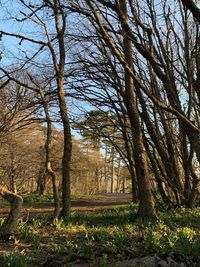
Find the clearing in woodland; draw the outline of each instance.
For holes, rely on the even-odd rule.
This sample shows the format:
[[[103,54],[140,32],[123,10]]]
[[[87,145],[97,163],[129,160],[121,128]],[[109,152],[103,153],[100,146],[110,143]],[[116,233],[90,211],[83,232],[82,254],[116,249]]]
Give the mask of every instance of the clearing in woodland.
[[[30,195],[24,197],[24,208],[21,215],[16,232],[12,236],[9,241],[0,241],[0,266],[23,267],[33,267],[82,266],[87,267],[92,266],[96,267],[133,266],[200,266],[200,260],[199,256],[200,246],[200,209],[183,209],[164,211],[161,206],[157,206],[157,212],[159,216],[159,221],[146,222],[142,221],[137,218],[137,205],[131,204],[131,194],[102,194],[98,195],[73,197],[72,204],[72,211],[70,216],[67,220],[59,219],[52,220],[53,206],[52,196],[46,196]],[[1,222],[8,211],[8,207],[3,206],[0,211],[2,215]]]

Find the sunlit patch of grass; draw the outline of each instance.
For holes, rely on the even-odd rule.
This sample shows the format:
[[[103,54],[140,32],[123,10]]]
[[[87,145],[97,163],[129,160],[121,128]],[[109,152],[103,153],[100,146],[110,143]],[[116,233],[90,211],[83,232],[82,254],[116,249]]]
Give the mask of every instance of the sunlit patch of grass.
[[[25,207],[36,206],[41,206],[46,204],[53,205],[54,202],[53,195],[46,195],[32,194],[28,194],[30,195],[25,195],[21,196],[23,197],[23,202]]]
[[[149,226],[146,230],[145,239],[144,239],[147,250],[158,253],[165,253],[174,252],[187,255],[198,256],[200,247],[200,230],[195,228],[189,227],[182,227],[182,221],[180,221],[180,225],[178,227],[176,219],[174,225],[171,220],[168,226],[164,221],[153,224]],[[181,212],[182,216],[185,214],[187,218],[187,210],[179,211],[179,217]],[[188,221],[186,220],[184,224]]]
[[[151,225],[150,227],[146,229],[146,233],[144,241],[145,245],[147,249],[148,250],[152,252],[166,253],[171,250],[174,246],[178,238],[177,237],[176,233],[167,226],[161,222],[160,222],[157,224]]]
[[[200,208],[189,209],[181,208],[182,209],[175,210],[171,210],[164,212],[160,213],[160,216],[166,224],[171,225],[175,227],[177,226],[188,227],[197,228],[197,230],[200,226]]]
[[[200,231],[198,234],[195,230],[188,227],[184,227],[182,228],[178,228],[177,231],[177,241],[175,246],[175,250],[178,252],[180,252],[184,253],[188,255],[193,255],[197,256],[199,255],[200,247]]]
[[[37,193],[30,193],[32,194],[22,195],[22,196],[24,200],[24,204],[25,206],[29,206],[34,204],[35,205],[49,204],[53,204],[54,202],[53,195],[51,194],[47,194],[41,195]],[[80,200],[84,200],[89,199],[89,200],[96,199],[102,199],[103,197],[104,196],[88,195],[72,195],[71,198],[72,201]],[[61,197],[60,195],[60,199],[61,201]]]

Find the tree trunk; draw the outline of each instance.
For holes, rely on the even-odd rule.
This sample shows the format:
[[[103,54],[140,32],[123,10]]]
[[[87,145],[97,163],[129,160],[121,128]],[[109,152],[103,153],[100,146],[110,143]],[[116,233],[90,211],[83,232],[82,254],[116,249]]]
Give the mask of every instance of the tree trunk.
[[[63,126],[64,136],[64,143],[62,163],[62,209],[60,215],[62,217],[68,217],[70,212],[71,203],[70,198],[71,193],[70,184],[70,167],[72,151],[72,143],[71,130],[66,101],[65,98],[65,93],[63,80],[64,74],[66,53],[65,52],[65,41],[66,19],[66,15],[59,1],[53,1],[54,5],[55,23],[57,34],[58,40],[59,56],[59,60],[57,60],[57,51],[53,50],[51,44],[49,44],[49,48],[52,54],[52,58],[54,62],[54,66],[56,73],[56,78],[58,97],[59,105],[59,109]]]
[[[129,162],[129,170],[131,175],[132,195],[132,202],[134,203],[138,203],[138,185],[137,180],[136,173],[133,160],[132,158]]]
[[[17,225],[17,221],[22,207],[23,201],[22,197],[18,196],[18,195],[11,192],[5,188],[1,186],[0,187],[0,196],[4,198],[5,200],[9,202],[10,206],[10,210],[9,214],[7,218],[2,225],[0,229],[0,235],[3,237],[8,237],[12,234],[15,229]]]
[[[13,173],[10,173],[10,191],[14,193],[15,194],[17,194],[17,187],[15,181],[15,173],[14,175],[15,170],[13,170]]]
[[[138,191],[137,178],[136,176],[133,155],[133,144],[131,144],[130,139],[128,136],[127,130],[128,126],[127,117],[126,119],[126,114],[123,114],[124,124],[122,127],[122,133],[125,146],[127,157],[128,163],[128,167],[131,177],[132,195],[132,202],[134,203],[138,203]]]
[[[161,137],[161,136],[160,132],[158,128],[155,129],[155,127],[152,123],[149,116],[143,96],[139,88],[137,86],[136,88],[137,96],[138,96],[142,109],[141,115],[143,120],[144,120],[146,126],[149,134],[160,157],[163,165],[167,174],[167,179],[170,180],[171,185],[173,185],[172,190],[173,190],[175,195],[177,195],[177,192],[181,194],[182,191],[180,175],[178,165],[175,160],[175,153],[171,152],[174,151],[173,145],[173,140],[169,140],[170,138],[169,129],[164,116],[160,110],[161,121],[163,125],[165,131],[165,135],[169,137],[167,139],[168,147],[167,145],[168,151],[163,147],[161,142],[159,141]],[[154,84],[155,89],[156,88],[156,84]]]
[[[126,178],[127,178],[124,174],[123,178],[122,191],[123,195],[124,194],[126,193]]]
[[[118,161],[117,172],[117,181],[116,192],[119,193],[120,189],[120,183],[121,169],[121,160],[119,157]]]
[[[48,173],[51,177],[53,189],[54,203],[54,216],[53,214],[54,218],[55,218],[59,216],[60,209],[60,205],[58,189],[57,184],[57,177],[56,173],[52,170],[51,164],[49,161],[47,164],[47,171]]]
[[[98,194],[100,192],[100,188],[99,184],[100,186],[99,175],[99,170],[98,163],[96,163],[94,175],[95,177],[94,176],[95,182],[95,192]]]
[[[115,183],[115,170],[114,159],[114,155],[115,151],[114,150],[114,146],[112,146],[111,149],[111,185],[110,189],[111,193],[114,193],[115,187],[114,189]]]
[[[100,150],[100,140],[96,140],[95,144],[94,145],[94,149],[96,157],[95,168],[95,190],[97,194],[100,193],[100,171],[99,162],[101,157]]]
[[[38,191],[40,195],[44,195],[46,187],[46,176],[43,170],[41,170],[43,171],[39,173],[39,176],[37,184],[37,191]]]
[[[108,145],[106,144],[105,150],[105,154],[104,169],[104,183],[105,189],[104,187],[104,192],[107,193],[108,189],[108,177],[107,168],[107,164],[108,150]]]
[[[62,209],[60,215],[62,217],[68,217],[70,212],[71,203],[70,198],[70,167],[72,150],[71,131],[70,124],[68,116],[66,103],[65,101],[64,88],[63,83],[61,78],[59,79],[58,80],[58,84],[59,102],[61,117],[64,129],[64,147],[62,163]]]
[[[57,176],[55,172],[53,170],[51,165],[50,156],[51,148],[52,142],[51,144],[52,136],[52,124],[49,112],[49,109],[48,104],[45,99],[45,95],[44,88],[41,87],[40,84],[37,83],[29,73],[29,76],[31,80],[38,88],[42,104],[44,111],[47,124],[46,138],[45,147],[45,171],[43,177],[45,178],[42,180],[46,181],[47,173],[51,178],[53,190],[54,204],[54,218],[57,217],[58,217],[60,209],[59,195],[58,191],[57,180]]]
[[[40,195],[44,195],[45,194],[46,186],[47,182],[46,177],[44,174],[45,171],[44,166],[44,157],[43,148],[44,150],[43,146],[40,146],[40,164],[38,173],[37,186],[37,191]]]
[[[159,170],[159,168],[156,163],[155,159],[156,155],[152,155],[154,154],[150,151],[147,139],[145,139],[145,148],[147,152],[149,160],[150,160],[152,169],[158,186],[158,190],[163,201],[167,207],[170,207],[171,203],[171,201],[166,192],[164,189],[163,184],[163,179],[162,175]]]
[[[153,197],[151,191],[147,162],[147,156],[144,148],[142,131],[140,123],[139,113],[136,104],[134,92],[134,85],[133,80],[127,70],[125,70],[125,92],[124,103],[125,103],[130,121],[134,145],[134,154],[135,166],[138,184],[139,196],[139,203],[138,216],[144,219],[155,219],[156,217],[154,208]],[[125,59],[129,67],[129,68],[133,69],[132,50],[132,42],[122,24],[123,32],[124,33],[123,44]],[[126,0],[119,0],[119,7],[124,16],[128,21],[128,17],[126,4]]]
[[[196,1],[190,0],[181,0],[184,5],[191,11],[195,19],[200,23],[200,9],[195,2]]]

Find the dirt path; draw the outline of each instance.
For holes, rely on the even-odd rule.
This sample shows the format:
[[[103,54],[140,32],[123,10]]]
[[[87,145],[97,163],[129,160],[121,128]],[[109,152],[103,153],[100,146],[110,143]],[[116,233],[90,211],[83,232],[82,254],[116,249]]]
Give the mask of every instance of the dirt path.
[[[98,195],[93,195],[87,198],[85,197],[81,198],[77,200],[72,200],[71,203],[71,207],[72,205],[71,211],[87,212],[91,212],[102,209],[103,208],[125,204],[130,203],[131,201],[131,194],[100,194]],[[43,213],[48,214],[54,213],[53,212],[53,208],[52,204],[47,203],[39,204],[35,204],[33,203],[32,207],[24,208],[23,207],[22,214],[25,215],[38,214],[42,215]],[[0,217],[5,215],[8,214],[8,208],[1,208],[0,211]]]

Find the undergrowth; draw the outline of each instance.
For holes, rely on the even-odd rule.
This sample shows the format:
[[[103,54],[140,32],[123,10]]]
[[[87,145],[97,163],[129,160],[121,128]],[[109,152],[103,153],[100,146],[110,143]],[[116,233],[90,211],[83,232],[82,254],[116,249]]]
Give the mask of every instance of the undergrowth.
[[[116,262],[127,259],[154,254],[158,254],[175,253],[188,255],[194,257],[198,257],[200,249],[200,208],[192,209],[182,209],[163,212],[157,211],[159,217],[159,221],[153,222],[143,222],[137,218],[137,205],[125,205],[118,208],[108,208],[95,212],[83,213],[73,212],[68,220],[56,219],[52,222],[51,218],[45,217],[41,219],[32,218],[27,221],[19,220],[18,231],[15,235],[15,239],[10,252],[0,257],[0,266],[16,266],[20,267],[33,266],[68,266],[81,265],[81,263],[90,263],[90,266],[116,266]],[[19,265],[13,265],[15,261]]]

